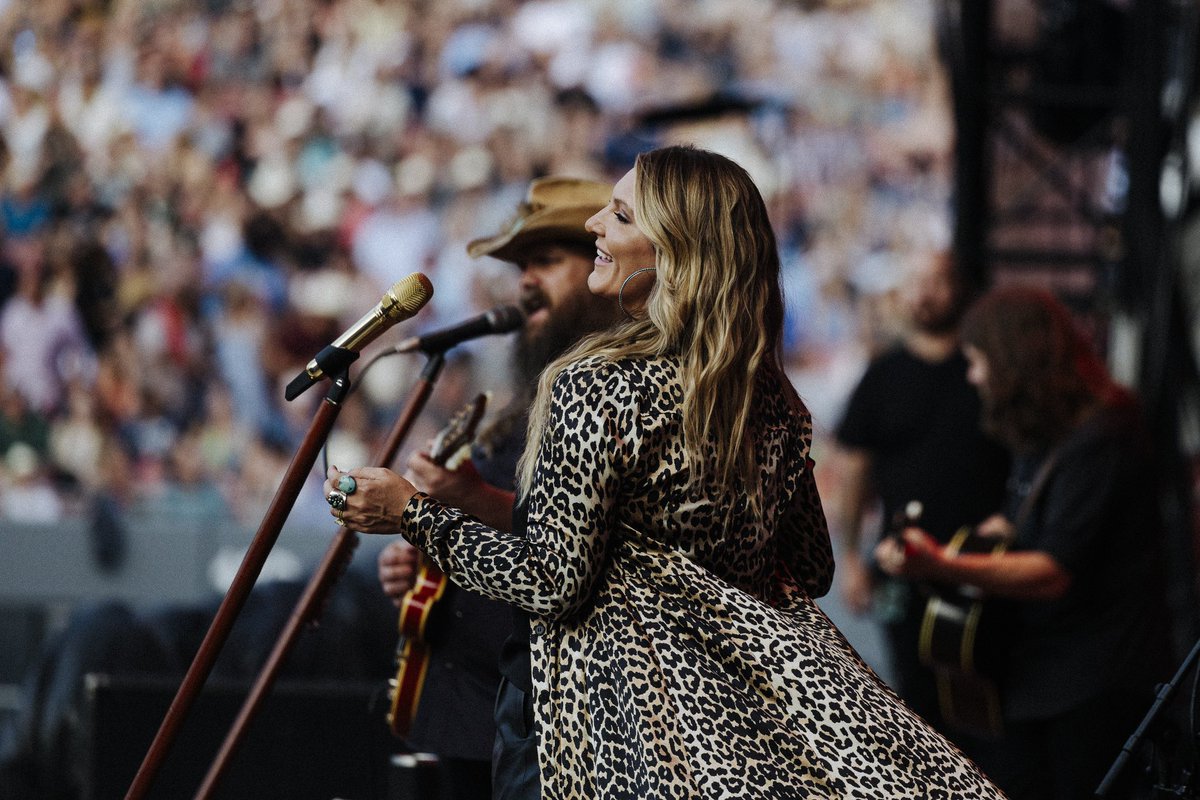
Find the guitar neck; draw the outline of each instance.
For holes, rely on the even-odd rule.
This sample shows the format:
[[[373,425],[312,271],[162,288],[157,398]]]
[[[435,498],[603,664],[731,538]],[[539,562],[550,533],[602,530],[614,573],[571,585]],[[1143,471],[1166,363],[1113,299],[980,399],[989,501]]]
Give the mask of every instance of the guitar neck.
[[[449,583],[444,574],[422,553],[418,550],[418,570],[413,587],[401,600],[398,625],[400,635],[397,648],[397,673],[391,684],[391,706],[387,716],[389,726],[394,735],[402,738],[406,736],[415,717],[429,660],[429,648],[425,641],[425,631],[435,607],[448,588]],[[481,393],[457,413],[435,439],[430,454],[430,460],[438,467],[446,468],[448,463],[459,451],[468,446],[482,417],[489,396]]]

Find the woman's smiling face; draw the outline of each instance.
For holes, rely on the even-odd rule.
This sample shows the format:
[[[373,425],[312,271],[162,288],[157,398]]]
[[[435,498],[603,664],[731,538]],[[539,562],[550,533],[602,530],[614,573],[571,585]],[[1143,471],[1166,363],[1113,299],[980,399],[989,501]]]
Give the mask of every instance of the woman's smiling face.
[[[588,279],[589,290],[594,294],[616,301],[619,295],[625,309],[637,309],[643,306],[654,283],[652,276],[648,274],[632,279],[621,294],[622,283],[637,270],[655,266],[655,248],[638,226],[634,202],[636,177],[634,170],[629,170],[615,185],[610,203],[586,222],[586,229],[597,236],[597,254],[592,272]]]

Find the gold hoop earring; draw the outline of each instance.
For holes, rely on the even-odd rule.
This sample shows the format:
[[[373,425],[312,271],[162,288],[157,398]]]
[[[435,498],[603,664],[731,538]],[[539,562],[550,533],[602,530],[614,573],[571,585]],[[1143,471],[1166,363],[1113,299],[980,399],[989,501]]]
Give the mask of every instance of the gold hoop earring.
[[[648,267],[638,269],[631,273],[622,283],[618,293],[618,304],[621,311],[632,320],[633,316],[626,308],[623,303],[623,293],[628,282],[636,276],[642,273],[655,271],[655,267]]]

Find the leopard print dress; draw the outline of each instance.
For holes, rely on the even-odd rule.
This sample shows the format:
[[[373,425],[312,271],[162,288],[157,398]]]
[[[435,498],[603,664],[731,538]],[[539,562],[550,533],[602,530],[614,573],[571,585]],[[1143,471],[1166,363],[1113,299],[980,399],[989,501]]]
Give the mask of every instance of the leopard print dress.
[[[458,584],[529,610],[539,763],[544,798],[1001,798],[1001,794],[960,752],[903,705],[864,663],[811,599],[829,590],[833,566],[829,537],[808,458],[812,422],[794,394],[765,379],[758,382],[754,426],[760,481],[757,513],[752,513],[745,490],[691,481],[681,441],[682,384],[676,359],[664,358],[611,361],[584,359],[558,375],[530,495],[528,536],[505,535],[419,493],[403,511],[403,533]]]

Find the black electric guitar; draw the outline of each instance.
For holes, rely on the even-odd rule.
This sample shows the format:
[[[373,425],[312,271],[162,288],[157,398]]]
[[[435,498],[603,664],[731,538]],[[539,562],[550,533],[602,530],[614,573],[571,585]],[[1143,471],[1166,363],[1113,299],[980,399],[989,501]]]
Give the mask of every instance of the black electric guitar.
[[[989,629],[986,605],[980,591],[973,586],[936,587],[927,601],[920,631],[919,654],[922,661],[935,672],[940,710],[947,721],[964,729],[986,737],[997,737],[1002,731],[1000,698],[994,676],[998,658],[994,646],[999,638]],[[981,536],[969,527],[962,527],[945,547],[948,556],[970,553],[1001,554],[1008,548],[1008,541],[1001,537]]]
[[[396,655],[397,675],[390,683],[391,701],[387,719],[390,730],[396,736],[402,738],[407,736],[418,707],[429,661],[429,649],[426,639],[426,627],[437,603],[445,593],[448,581],[444,574],[426,558],[421,558],[413,587],[401,601],[398,626],[400,635]],[[429,458],[436,464],[452,469],[457,466],[457,461],[465,457],[487,406],[488,394],[479,394],[455,414],[448,424],[434,439]]]

